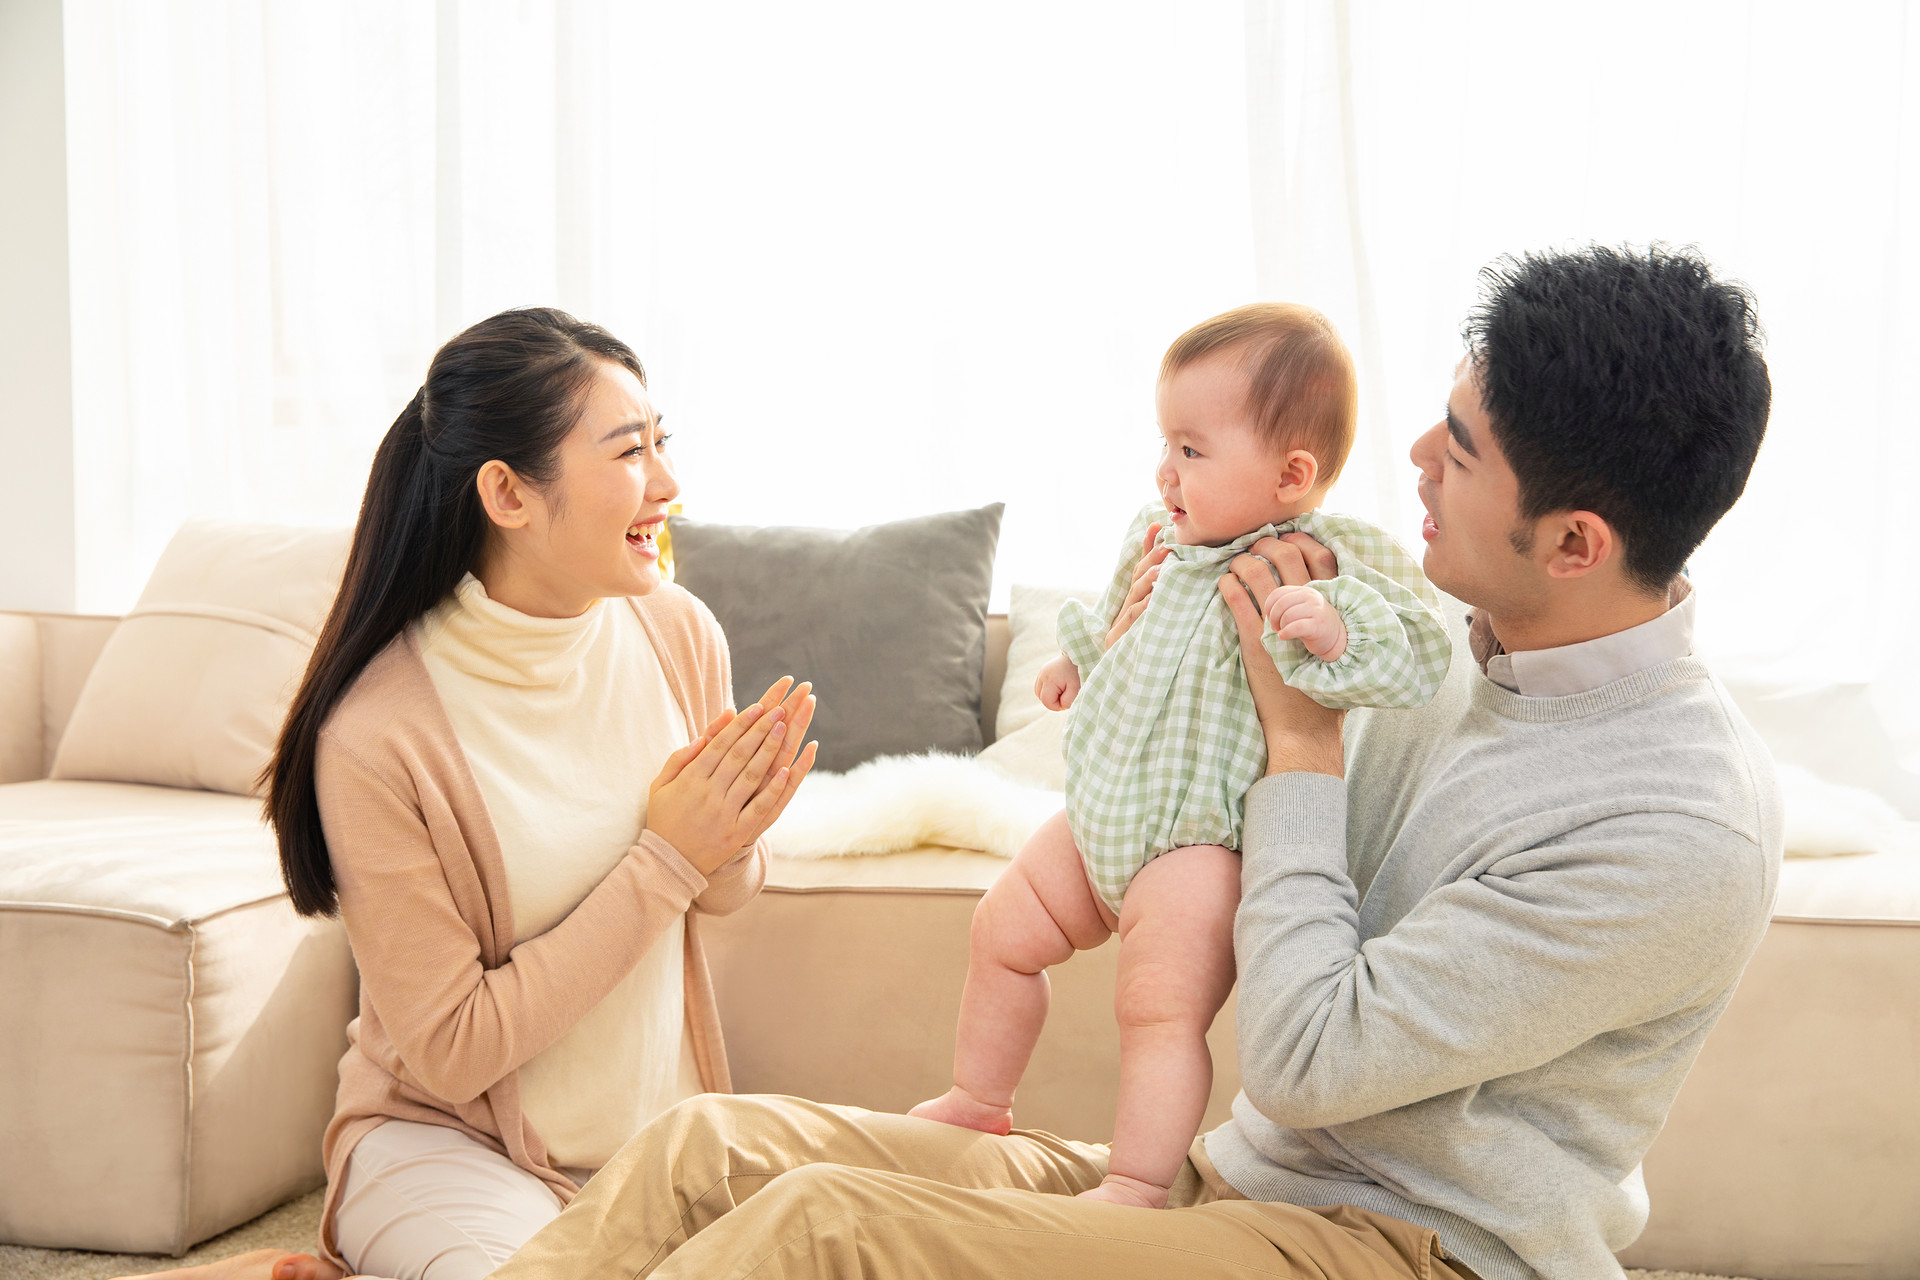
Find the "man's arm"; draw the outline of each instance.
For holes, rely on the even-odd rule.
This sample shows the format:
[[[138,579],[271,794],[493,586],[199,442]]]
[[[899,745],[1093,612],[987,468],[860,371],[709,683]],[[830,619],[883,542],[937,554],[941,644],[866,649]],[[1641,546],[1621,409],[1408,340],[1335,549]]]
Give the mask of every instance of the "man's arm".
[[[1237,1032],[1244,1090],[1251,1104],[1276,1123],[1302,1129],[1342,1123],[1543,1064],[1597,1035],[1681,1008],[1731,983],[1751,948],[1756,920],[1764,920],[1764,856],[1751,840],[1717,823],[1672,812],[1608,814],[1434,890],[1387,933],[1361,943],[1356,888],[1349,873],[1341,715],[1285,684],[1257,642],[1262,619],[1251,599],[1278,578],[1288,585],[1332,571],[1330,552],[1302,541],[1299,558],[1263,544],[1236,561],[1220,588],[1239,628],[1247,674],[1268,743],[1268,774],[1247,795],[1240,904],[1234,929],[1239,979]]]
[[[1713,822],[1671,813],[1629,814],[1593,822],[1432,891],[1387,933],[1361,943],[1357,891],[1347,872],[1345,782],[1319,772],[1265,778],[1249,793],[1235,947],[1239,969],[1238,1038],[1244,1091],[1252,1104],[1277,1124],[1308,1129],[1343,1123],[1544,1064],[1595,1036],[1661,1016],[1712,995],[1733,980],[1750,949],[1764,891],[1761,853],[1748,839]]]

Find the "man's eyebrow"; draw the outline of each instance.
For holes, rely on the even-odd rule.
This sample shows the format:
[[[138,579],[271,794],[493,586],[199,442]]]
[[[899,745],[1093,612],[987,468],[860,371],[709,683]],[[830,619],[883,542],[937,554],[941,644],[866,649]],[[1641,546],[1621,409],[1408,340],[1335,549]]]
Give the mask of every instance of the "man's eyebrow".
[[[1478,453],[1466,428],[1449,404],[1446,411],[1446,422],[1451,436],[1468,455],[1477,459]]]
[[[602,437],[600,443],[604,444],[612,441],[621,436],[642,432],[652,428],[657,428],[664,420],[664,414],[660,414],[650,421],[643,419],[628,423],[617,428]]]

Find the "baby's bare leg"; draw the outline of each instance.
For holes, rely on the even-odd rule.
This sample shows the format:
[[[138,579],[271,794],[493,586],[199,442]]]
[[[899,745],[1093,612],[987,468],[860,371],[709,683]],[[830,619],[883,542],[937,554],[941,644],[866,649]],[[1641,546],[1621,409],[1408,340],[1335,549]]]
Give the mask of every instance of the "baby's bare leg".
[[[1240,857],[1230,849],[1209,845],[1174,849],[1149,862],[1129,885],[1120,916],[1121,946],[1115,1008],[1120,1029],[1121,1069],[1116,1122],[1108,1176],[1088,1197],[1160,1208],[1198,1130],[1212,1086],[1213,1066],[1205,1035],[1233,986],[1235,971],[1231,931],[1239,897]]]
[[[913,1107],[908,1114],[999,1134],[1010,1131],[1013,1096],[1042,1030],[1051,998],[1046,968],[1104,941],[1111,933],[1087,880],[1063,812],[1042,826],[980,902],[972,921],[969,966],[958,1020],[953,1088],[946,1094]]]

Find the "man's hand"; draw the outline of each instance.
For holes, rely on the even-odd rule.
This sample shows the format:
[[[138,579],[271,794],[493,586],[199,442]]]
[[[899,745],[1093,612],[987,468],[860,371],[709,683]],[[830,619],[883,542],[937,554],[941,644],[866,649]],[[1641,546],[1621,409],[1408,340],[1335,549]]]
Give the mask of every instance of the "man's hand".
[[[1346,651],[1348,632],[1342,615],[1325,595],[1309,586],[1278,586],[1267,596],[1263,610],[1268,624],[1282,640],[1298,639],[1316,658],[1329,663],[1337,661]]]
[[[1338,574],[1334,553],[1302,534],[1292,533],[1281,539],[1263,539],[1231,562],[1230,572],[1219,580],[1219,589],[1235,621],[1240,638],[1242,658],[1268,749],[1267,773],[1318,772],[1343,778],[1342,726],[1345,713],[1328,710],[1283,681],[1262,643],[1263,618],[1255,603],[1286,587],[1303,587],[1308,581],[1330,579]]]
[[[1149,526],[1144,540],[1142,557],[1135,568],[1131,586],[1104,640],[1103,648],[1111,649],[1145,610],[1161,564],[1171,551],[1169,546],[1155,546],[1162,525],[1155,523]]]
[[[1073,704],[1081,685],[1081,678],[1076,664],[1063,654],[1046,663],[1035,680],[1035,694],[1048,710],[1065,711]]]

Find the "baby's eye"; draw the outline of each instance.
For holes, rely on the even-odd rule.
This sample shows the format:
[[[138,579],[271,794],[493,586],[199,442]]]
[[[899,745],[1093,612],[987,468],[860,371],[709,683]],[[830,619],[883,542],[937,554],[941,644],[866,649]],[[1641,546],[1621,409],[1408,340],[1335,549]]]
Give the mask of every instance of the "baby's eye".
[[[1188,458],[1197,458],[1200,456],[1191,446],[1182,446],[1183,455]]]

